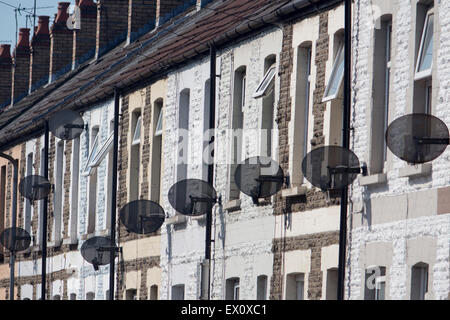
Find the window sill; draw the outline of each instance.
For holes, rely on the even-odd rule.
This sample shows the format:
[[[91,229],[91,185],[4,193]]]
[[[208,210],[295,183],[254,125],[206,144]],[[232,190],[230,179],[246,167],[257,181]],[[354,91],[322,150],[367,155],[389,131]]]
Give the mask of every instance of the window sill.
[[[287,198],[305,195],[307,191],[307,187],[305,186],[294,186],[294,187],[287,189],[282,190],[282,196],[283,198]]]
[[[205,219],[206,219],[206,214],[202,214],[204,215],[192,216],[191,217],[192,220],[201,221]]]
[[[87,240],[91,238],[95,237],[95,233],[91,233],[87,234],[81,235],[81,240]]]
[[[78,239],[74,238],[76,239],[70,238],[66,238],[64,239],[63,240],[63,245],[77,245],[78,243]]]
[[[166,224],[169,225],[174,225],[179,224],[186,223],[187,219],[187,217],[183,215],[179,214],[176,214],[176,215],[166,219]]]
[[[431,174],[432,168],[432,164],[430,163],[424,163],[426,164],[412,165],[407,165],[406,167],[399,169],[399,176],[400,178],[407,177],[418,177],[427,175]]]
[[[42,251],[42,247],[40,243],[39,245],[36,245],[32,247],[31,251],[34,252],[40,252]]]
[[[56,240],[48,243],[48,247],[60,247],[62,245],[63,241],[60,239],[61,240]]]
[[[236,211],[241,209],[241,201],[240,199],[237,199],[229,201],[223,205],[223,209],[229,211]]]
[[[385,184],[387,181],[387,175],[384,173],[380,173],[382,174],[375,174],[367,176],[359,176],[359,184],[362,186],[368,186],[381,184]]]

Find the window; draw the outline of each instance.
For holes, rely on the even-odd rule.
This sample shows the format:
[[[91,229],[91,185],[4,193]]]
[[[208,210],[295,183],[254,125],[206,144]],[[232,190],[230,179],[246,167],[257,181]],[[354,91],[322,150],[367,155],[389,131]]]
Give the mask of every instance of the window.
[[[78,137],[73,140],[72,169],[71,178],[71,204],[70,227],[70,236],[73,240],[77,239],[78,232],[77,228],[78,212],[79,199],[78,198],[79,176],[80,148],[80,137]]]
[[[304,300],[304,274],[302,273],[292,273],[287,275],[286,282],[286,300]]]
[[[70,296],[70,300],[77,300],[77,295],[75,293],[71,293]]]
[[[274,124],[274,111],[275,97],[273,88],[275,84],[275,73],[276,55],[269,55],[265,60],[265,64],[264,69],[266,73],[265,79],[268,76],[270,76],[271,80],[264,79],[260,86],[267,86],[264,90],[264,95],[262,103],[261,123],[260,146],[260,150],[259,154],[262,156],[272,157],[272,144]],[[270,81],[270,83],[265,84],[264,81]]]
[[[419,53],[417,61],[416,68],[415,80],[422,79],[422,78],[431,76],[432,71],[433,51],[433,35],[434,19],[433,8],[428,10],[428,11],[426,16],[421,39]]]
[[[297,62],[296,92],[294,113],[293,118],[293,138],[292,161],[291,183],[294,185],[301,185],[303,182],[303,175],[300,168],[300,166],[295,165],[302,162],[307,153],[308,147],[309,116],[311,100],[311,70],[312,48],[312,42],[306,42],[298,47]]]
[[[416,30],[416,60],[414,82],[413,111],[415,113],[423,113],[432,114],[433,97],[432,92],[432,77],[433,55],[434,27],[434,13],[433,4],[429,5],[419,2],[417,5]]]
[[[239,278],[231,278],[226,280],[226,300],[239,300],[239,293],[240,289],[239,284],[240,283]]]
[[[64,155],[64,141],[58,141],[56,149],[56,168],[55,175],[56,173],[54,196],[54,219],[53,238],[57,243],[61,238],[62,213],[63,191],[63,177]]]
[[[94,292],[89,292],[87,293],[86,294],[86,300],[93,300],[95,299],[95,295]]]
[[[94,160],[99,148],[99,127],[93,127],[91,134],[91,141],[94,141],[91,150],[88,160],[89,172],[90,172],[89,177],[88,210],[88,218],[87,233],[90,234],[95,232],[95,225],[97,201],[97,171],[95,166],[93,166]]]
[[[385,139],[385,135],[388,125],[389,107],[391,62],[392,24],[391,15],[381,17],[381,29],[375,29],[373,71],[373,95],[371,135],[371,151],[370,170],[371,174],[382,173],[387,154],[387,148]],[[380,66],[384,66],[382,69]]]
[[[425,295],[428,291],[428,264],[424,263],[418,263],[412,267],[411,272],[411,300],[425,300]]]
[[[257,300],[267,300],[267,276],[263,275],[261,275],[257,277]]]
[[[154,104],[154,108],[153,115],[154,113],[153,123],[155,126],[153,140],[151,147],[152,149],[151,160],[151,177],[150,200],[158,203],[160,202],[161,190],[161,175],[162,153],[163,115],[163,99],[158,99]]]
[[[272,92],[274,87],[275,81],[274,82],[276,71],[276,66],[274,65],[273,64],[265,74],[255,93],[253,97],[258,98],[266,96]]]
[[[61,300],[61,299],[60,295],[54,295],[53,298],[53,300]]]
[[[386,278],[386,268],[383,266],[373,266],[367,268],[365,272],[364,297],[365,300],[385,300]]]
[[[326,300],[337,300],[337,294],[338,274],[338,270],[335,268],[331,268],[333,269],[328,269],[326,272],[326,297],[325,295]]]
[[[109,131],[111,140],[111,146],[108,152],[107,170],[108,170],[107,184],[107,188],[106,199],[107,199],[106,206],[106,224],[105,226],[106,230],[110,230],[111,226],[111,205],[112,198],[113,168],[113,155],[114,157],[112,145],[113,147],[114,131],[114,119],[110,121]]]
[[[140,170],[140,149],[141,123],[141,116],[139,112],[133,112],[131,119],[131,127],[133,135],[131,148],[130,153],[130,164],[129,197],[129,201],[138,200],[139,196]]]
[[[24,228],[27,232],[31,234],[31,224],[32,206],[31,201],[28,199],[24,198],[25,205],[24,224]],[[32,172],[33,166],[33,153],[31,153],[27,156],[26,169],[26,176],[30,176],[34,173]]]
[[[246,70],[246,66],[241,66],[235,71],[234,78],[234,82],[233,105],[231,123],[231,151],[230,149],[231,156],[229,170],[229,200],[235,200],[240,198],[240,192],[235,182],[234,174],[238,164],[242,161],[243,135],[242,128],[243,130],[243,109],[245,102]]]
[[[130,289],[126,290],[126,300],[137,300],[137,290],[135,289]]]
[[[178,285],[172,286],[172,300],[184,300],[184,284],[180,284]]]
[[[162,124],[163,122],[163,113],[162,106],[158,106],[160,107],[159,109],[158,116],[157,120],[156,125],[154,136],[157,137],[162,136],[163,128]],[[161,104],[162,104],[162,100],[161,102],[157,102]]]
[[[190,89],[185,89],[180,92],[179,111],[179,116],[178,127],[179,131],[178,150],[177,175],[177,181],[179,181],[187,178],[187,169],[189,146],[189,128],[190,124],[189,120],[190,98]]]
[[[209,168],[209,164],[212,164],[212,152],[214,145],[214,138],[213,133],[210,129],[210,127],[214,128],[214,124],[210,124],[211,118],[211,114],[210,101],[210,81],[209,79],[205,82],[204,99],[203,124],[203,150],[201,155],[202,157],[202,178],[204,181],[208,181]]]
[[[141,116],[138,116],[134,132],[132,143],[133,146],[139,144],[140,144],[141,132]]]
[[[150,300],[157,300],[158,298],[158,286],[156,285],[152,285],[150,288]]]
[[[325,93],[323,98],[323,102],[331,100],[336,98],[339,94],[344,75],[344,46],[341,42],[334,63],[330,78],[327,86],[325,90]]]

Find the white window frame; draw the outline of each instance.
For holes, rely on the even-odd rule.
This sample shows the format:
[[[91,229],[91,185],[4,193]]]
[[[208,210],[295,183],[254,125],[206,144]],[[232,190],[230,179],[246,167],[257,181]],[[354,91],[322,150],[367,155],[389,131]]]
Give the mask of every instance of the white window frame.
[[[305,283],[304,278],[304,274],[297,274],[295,278],[296,300],[304,300],[304,287]],[[303,291],[299,292],[299,285],[301,283],[302,290]],[[298,295],[300,294],[301,296]]]
[[[161,108],[159,114],[158,119],[156,124],[154,136],[156,137],[158,136],[162,136],[163,130],[162,122],[163,114],[163,108]]]
[[[386,132],[388,126],[389,112],[390,87],[391,72],[392,50],[392,19],[386,26],[386,51],[385,55],[386,59],[385,82],[385,94],[384,109],[383,132]],[[387,159],[387,146],[386,141],[387,140],[383,139],[383,161],[385,162]],[[383,164],[383,169],[385,166]]]
[[[344,71],[342,74],[338,82],[338,84],[335,92],[331,95],[329,91],[331,90],[330,86],[332,82],[333,83],[336,76],[336,73],[340,65],[338,62],[342,59],[341,63],[345,64],[344,48],[344,44],[342,43],[341,43],[334,61],[332,71],[326,87],[322,101],[323,102],[329,101],[334,99],[338,97],[343,80],[344,76]]]
[[[267,96],[271,93],[274,88],[275,83],[274,78],[275,80],[276,68],[275,64],[273,64],[268,70],[264,76],[262,80],[258,86],[253,98],[259,98]]]
[[[140,114],[137,119],[135,128],[133,136],[132,144],[133,146],[136,145],[140,144],[141,133],[142,123],[142,117]]]
[[[244,109],[246,103],[245,98],[246,100],[246,74],[242,77],[241,88],[241,97],[242,101],[241,102],[242,109]]]
[[[431,16],[433,15],[433,29],[431,33],[432,37],[431,45],[433,49],[434,43],[434,6],[427,11],[425,22],[423,27],[420,45],[419,49],[418,58],[416,64],[415,75],[414,80],[418,80],[432,76],[433,63],[433,59],[432,57],[430,68],[422,71],[419,71],[422,63],[422,59],[425,52],[424,51],[425,40],[428,32],[428,25],[430,17]]]
[[[103,145],[99,148],[98,143],[99,145],[99,141],[98,141],[100,134],[97,134],[97,135],[94,141],[93,146],[91,149],[85,169],[82,174],[84,176],[88,176],[92,173],[93,169],[100,165],[103,160],[106,156],[111,150],[113,146],[113,141],[114,133],[111,133],[110,135]],[[97,149],[95,153],[94,155],[93,150],[96,145],[97,143]]]
[[[375,295],[375,300],[385,300],[386,298],[386,276],[378,276],[380,277],[376,277],[375,282],[375,292],[374,297]],[[384,283],[384,295],[383,299],[379,299],[378,294],[379,296],[380,288],[381,283]]]
[[[238,279],[236,279],[233,284],[233,300],[239,300],[240,288],[240,280]]]

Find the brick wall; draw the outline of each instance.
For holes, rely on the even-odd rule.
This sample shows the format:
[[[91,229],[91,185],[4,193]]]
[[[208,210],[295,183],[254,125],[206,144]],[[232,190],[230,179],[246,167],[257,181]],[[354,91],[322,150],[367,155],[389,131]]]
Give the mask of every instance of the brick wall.
[[[51,77],[57,72],[72,62],[73,38],[73,31],[67,28],[67,17],[68,19],[67,9],[70,3],[68,2],[60,2],[58,6],[58,13],[55,19],[55,21],[51,29],[50,40],[51,40],[50,51],[50,66],[49,73]]]
[[[2,44],[0,47],[0,105],[1,105],[11,99],[12,81],[12,60],[10,52],[10,45]]]
[[[13,55],[13,67],[12,80],[13,78],[12,87],[12,93],[13,101],[15,101],[22,95],[28,93],[29,85],[30,58],[30,50],[29,41],[30,29],[26,28],[19,28],[19,39]]]
[[[29,85],[31,90],[36,90],[35,86],[39,84],[39,87],[47,83],[41,83],[40,81],[49,75],[50,55],[50,46],[49,23],[49,16],[39,16],[38,25],[37,30],[32,39],[30,49],[31,47],[30,70],[30,81]]]
[[[97,18],[96,41],[96,54],[99,55],[100,51],[104,48],[119,36],[126,32],[128,28],[128,11],[129,5],[127,1],[121,0],[98,0],[97,5]]]
[[[140,27],[141,28],[152,20],[155,21],[156,17],[156,0],[129,0],[128,17],[128,38],[130,38],[132,32],[138,32]]]
[[[72,60],[74,67],[79,63],[79,59],[84,57],[90,50],[95,50],[96,40],[97,16],[97,8],[95,3],[91,0],[81,0],[79,4],[80,13],[80,17],[81,29],[75,29],[73,33],[73,51]]]

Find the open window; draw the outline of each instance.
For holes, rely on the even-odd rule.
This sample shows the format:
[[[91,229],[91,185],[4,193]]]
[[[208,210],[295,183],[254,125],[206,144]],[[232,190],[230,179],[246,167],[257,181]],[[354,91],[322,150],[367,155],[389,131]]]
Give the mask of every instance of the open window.
[[[159,109],[159,114],[157,119],[155,131],[154,135],[155,137],[162,136],[163,130],[162,123],[163,115],[163,111],[161,106]]]
[[[416,30],[416,60],[414,80],[413,113],[421,113],[432,114],[433,101],[432,78],[433,56],[434,28],[434,13],[433,2],[419,2],[417,5]]]
[[[142,123],[141,116],[138,116],[134,132],[132,143],[133,146],[136,145],[140,144],[141,130]]]
[[[151,177],[150,200],[158,203],[160,202],[161,190],[161,175],[162,153],[162,146],[163,124],[163,99],[157,99],[154,104],[153,114],[154,134],[151,146]]]
[[[344,73],[344,45],[345,44],[341,43],[338,50],[333,66],[330,78],[326,87],[324,95],[322,102],[328,101],[337,98],[343,81]]]
[[[415,80],[424,79],[422,78],[430,77],[432,73],[433,53],[433,40],[434,18],[434,11],[431,7],[427,12],[424,25],[422,30],[421,43],[420,41],[419,53],[416,65],[415,76]]]
[[[272,65],[267,71],[264,76],[255,93],[252,98],[259,98],[267,96],[272,92],[275,84],[276,65],[272,64]]]

